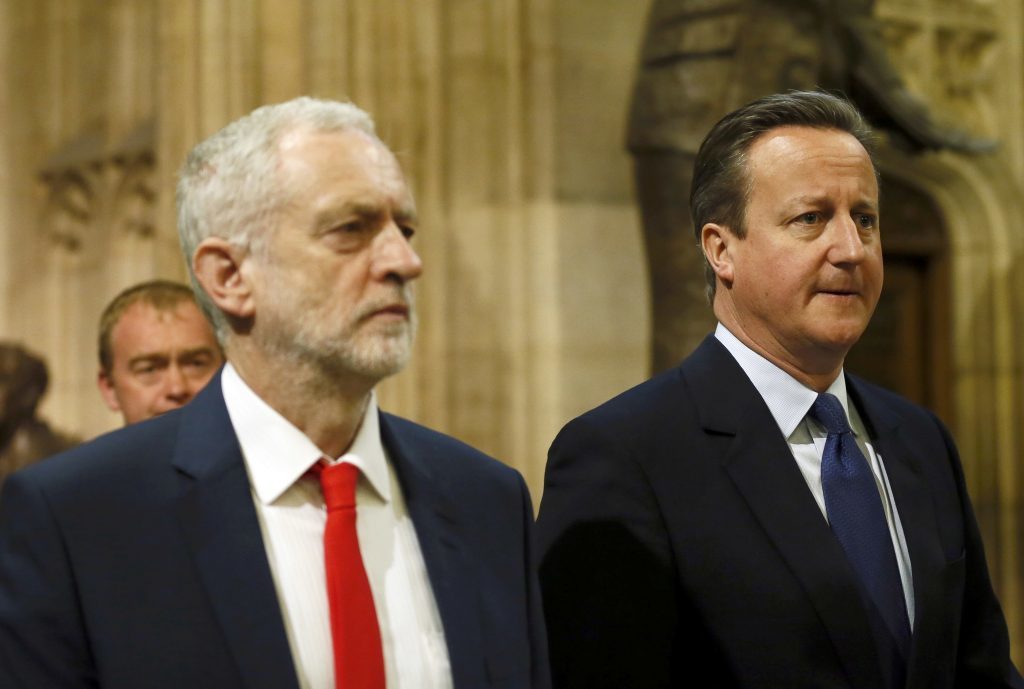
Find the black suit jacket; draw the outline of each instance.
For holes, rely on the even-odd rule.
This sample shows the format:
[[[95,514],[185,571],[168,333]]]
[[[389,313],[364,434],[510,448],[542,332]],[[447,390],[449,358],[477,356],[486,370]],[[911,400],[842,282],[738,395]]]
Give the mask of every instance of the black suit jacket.
[[[568,423],[551,446],[538,528],[542,556],[541,573],[555,686],[584,688],[729,687],[776,689],[878,689],[887,685],[853,572],[813,498],[767,406],[734,358],[711,336],[677,368],[647,382]],[[906,687],[975,689],[1024,686],[1009,659],[1006,624],[989,582],[982,546],[953,442],[935,416],[891,393],[851,376],[847,385],[887,471],[908,544],[913,570],[916,618]]]
[[[186,408],[113,433],[12,476],[0,497],[0,687],[7,689],[158,689],[298,689],[296,676],[241,453],[224,404],[218,377]],[[381,414],[381,432],[413,520],[443,624],[455,687],[548,687],[546,645],[531,542],[532,512],[526,487],[517,472],[451,438],[393,416]]]

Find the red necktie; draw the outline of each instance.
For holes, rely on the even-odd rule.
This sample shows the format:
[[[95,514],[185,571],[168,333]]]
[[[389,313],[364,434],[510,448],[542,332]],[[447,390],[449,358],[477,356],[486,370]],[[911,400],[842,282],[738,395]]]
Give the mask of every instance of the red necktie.
[[[336,689],[385,689],[385,676],[380,634],[372,594],[360,552],[356,527],[355,490],[359,474],[358,468],[352,464],[342,463],[329,466],[315,465],[313,471],[319,475],[325,503],[328,511],[324,535],[326,576],[335,664]]]

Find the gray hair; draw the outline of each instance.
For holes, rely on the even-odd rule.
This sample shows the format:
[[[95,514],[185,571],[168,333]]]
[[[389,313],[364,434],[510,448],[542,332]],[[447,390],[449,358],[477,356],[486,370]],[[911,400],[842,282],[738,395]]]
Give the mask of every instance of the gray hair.
[[[695,161],[690,194],[690,208],[695,236],[700,246],[702,226],[711,222],[725,226],[736,236],[742,239],[746,233],[745,220],[746,206],[752,190],[747,168],[747,155],[754,142],[762,135],[778,127],[797,126],[834,130],[850,134],[859,141],[869,155],[877,177],[878,173],[874,158],[874,144],[872,130],[860,112],[845,98],[820,91],[793,91],[762,97],[727,115],[715,124],[702,143]],[[713,301],[716,287],[715,274],[704,255],[706,290],[709,301]]]
[[[176,194],[178,234],[193,290],[199,304],[214,325],[218,339],[223,344],[230,330],[226,317],[213,303],[197,281],[192,265],[192,258],[198,245],[207,237],[219,237],[248,252],[257,253],[261,251],[272,228],[274,216],[287,202],[287,190],[282,188],[278,175],[280,160],[279,143],[285,135],[299,129],[323,132],[358,130],[377,138],[372,117],[352,103],[300,97],[283,103],[263,106],[232,122],[193,148],[179,172]]]

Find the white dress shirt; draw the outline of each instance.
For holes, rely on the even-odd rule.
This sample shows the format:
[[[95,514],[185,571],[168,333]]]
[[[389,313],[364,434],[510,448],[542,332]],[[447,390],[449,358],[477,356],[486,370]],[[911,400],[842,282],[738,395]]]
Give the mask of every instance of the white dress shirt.
[[[225,402],[245,460],[260,525],[301,689],[335,689],[334,666],[322,538],[327,515],[318,481],[304,473],[323,456],[312,441],[253,392],[229,362],[221,377]],[[390,467],[380,436],[376,397],[372,394],[360,427],[348,451],[335,461],[352,463],[361,470],[356,493],[358,538],[376,609],[380,629],[388,689],[451,689],[452,679],[443,629],[417,537],[394,471]]]
[[[745,345],[720,323],[714,335],[733,356],[763,398],[789,446],[806,483],[826,520],[827,514],[821,480],[821,464],[827,433],[819,423],[807,415],[818,394]],[[915,612],[911,563],[905,537],[882,458],[875,452],[857,411],[848,398],[845,379],[842,370],[827,391],[837,397],[846,413],[858,445],[868,462],[878,487],[894,549],[905,596],[910,623],[913,628]]]

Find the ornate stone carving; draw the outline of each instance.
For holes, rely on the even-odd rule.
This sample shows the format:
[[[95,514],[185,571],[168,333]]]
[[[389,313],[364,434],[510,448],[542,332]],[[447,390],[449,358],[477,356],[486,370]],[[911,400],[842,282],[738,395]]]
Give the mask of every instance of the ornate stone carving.
[[[156,192],[154,188],[154,180],[155,170],[152,158],[147,156],[123,164],[118,166],[119,182],[113,196],[111,218],[115,236],[126,234],[145,239],[152,238],[155,232],[154,223],[154,212],[156,200]]]
[[[114,145],[108,145],[102,136],[95,133],[85,134],[56,151],[45,165],[39,176],[46,188],[44,212],[44,226],[55,246],[72,254],[82,251],[84,242],[106,239],[114,241],[126,235],[149,240],[153,236],[156,196],[154,183],[155,167],[152,126],[148,124],[138,128],[127,137]]]
[[[949,112],[957,121],[974,131],[994,136],[999,132],[993,91],[997,81],[995,73],[998,51],[997,37],[992,31],[950,30],[940,30],[937,35],[937,73],[944,76],[939,82],[941,89],[939,96],[944,110]]]
[[[83,169],[71,169],[43,177],[49,189],[44,214],[44,223],[52,241],[58,248],[68,253],[77,253],[86,239],[95,214],[96,200],[95,185],[96,171],[90,167]]]
[[[702,291],[700,256],[692,236],[687,199],[692,159],[704,135],[722,115],[759,96],[788,89],[824,87],[846,91],[878,128],[890,132],[892,142],[912,150],[945,148],[969,152],[991,150],[996,132],[984,90],[993,48],[980,29],[961,29],[936,48],[935,12],[949,18],[971,16],[963,7],[939,9],[934,0],[885,4],[890,14],[876,17],[874,0],[752,0],[742,3],[726,0],[654,0],[647,27],[630,117],[629,145],[637,160],[637,191],[643,214],[653,303],[652,336],[653,369],[659,370],[674,364],[695,345],[708,315],[695,297]],[[940,99],[920,86],[937,81],[943,85]],[[937,65],[948,72],[936,75]],[[987,12],[977,12],[983,22]]]
[[[882,36],[888,54],[912,92],[927,99],[941,121],[993,140],[1001,133],[995,89],[1002,31],[996,5],[992,0],[879,0],[876,14],[883,29]]]

